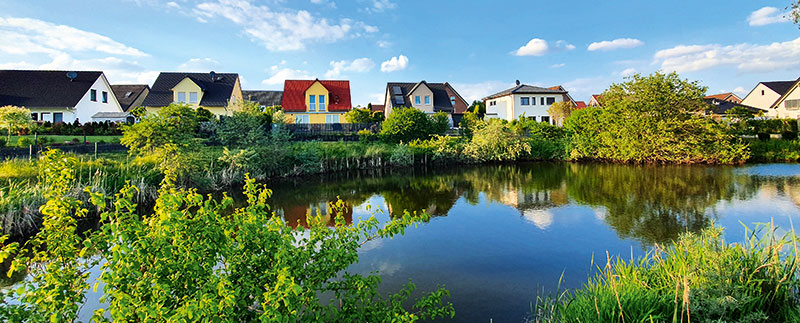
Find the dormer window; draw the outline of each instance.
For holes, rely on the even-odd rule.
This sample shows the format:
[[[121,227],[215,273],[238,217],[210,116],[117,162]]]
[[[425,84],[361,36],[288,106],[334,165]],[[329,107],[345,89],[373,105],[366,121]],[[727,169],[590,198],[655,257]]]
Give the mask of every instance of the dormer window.
[[[414,97],[415,103],[416,104],[418,105],[421,104],[421,98],[420,96],[416,96]]]
[[[186,92],[179,92],[177,93],[178,95],[177,102],[182,103],[187,103],[186,96]]]
[[[319,111],[324,112],[322,111],[326,111],[326,96],[324,95],[319,95]]]
[[[316,111],[316,96],[314,95],[310,95],[309,98],[309,111],[314,112]]]

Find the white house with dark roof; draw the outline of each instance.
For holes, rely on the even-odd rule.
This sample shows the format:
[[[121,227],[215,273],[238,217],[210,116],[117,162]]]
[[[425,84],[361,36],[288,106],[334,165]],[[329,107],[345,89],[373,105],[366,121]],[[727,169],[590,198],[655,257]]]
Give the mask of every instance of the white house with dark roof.
[[[24,107],[30,110],[32,119],[38,122],[66,122],[71,123],[75,121],[82,123],[107,120],[97,120],[93,117],[99,114],[125,114],[121,107],[104,73],[99,71],[47,71],[25,70],[0,70],[0,106],[10,105]],[[126,121],[124,117],[118,121]]]
[[[562,87],[546,88],[522,84],[517,81],[517,85],[509,89],[491,95],[483,99],[486,107],[486,118],[491,118],[504,119],[510,121],[523,117],[532,119],[536,121],[545,122],[552,124],[554,123],[547,111],[551,105],[557,102],[563,102],[568,93]]]
[[[793,83],[792,86],[787,89],[785,93],[770,106],[769,112],[779,118],[785,118],[800,119],[800,78]]]
[[[756,85],[741,102],[741,104],[761,109],[767,111],[766,115],[769,117],[779,117],[778,111],[772,108],[779,99],[792,88],[796,81],[774,81],[772,82],[761,82]]]

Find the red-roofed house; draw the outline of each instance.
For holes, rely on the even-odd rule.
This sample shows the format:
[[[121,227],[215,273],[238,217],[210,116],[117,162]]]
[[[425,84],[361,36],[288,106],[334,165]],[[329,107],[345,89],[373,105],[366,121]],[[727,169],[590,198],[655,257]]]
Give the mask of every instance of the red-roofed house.
[[[593,107],[601,107],[602,105],[601,106],[602,95],[592,95],[589,103],[588,106]]]
[[[282,107],[290,122],[301,124],[325,124],[346,123],[343,114],[351,110],[350,81],[330,80],[285,80],[282,102]]]
[[[575,104],[575,109],[578,110],[583,109],[587,107],[587,104],[583,101],[576,101]]]
[[[711,95],[705,96],[704,99],[715,99],[721,101],[726,101],[738,104],[742,102],[742,99],[737,96],[736,94],[732,93],[719,93],[721,94]]]

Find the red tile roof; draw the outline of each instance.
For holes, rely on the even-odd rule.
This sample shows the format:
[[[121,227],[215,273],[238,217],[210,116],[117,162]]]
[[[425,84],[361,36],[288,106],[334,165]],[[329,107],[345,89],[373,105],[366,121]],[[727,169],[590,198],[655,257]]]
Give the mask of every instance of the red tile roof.
[[[736,103],[740,103],[741,102],[741,98],[739,98],[736,94],[732,93],[720,93],[722,94],[711,95],[705,96],[704,99],[716,99],[724,101],[728,101]]]
[[[347,111],[351,110],[351,104],[350,85],[349,81],[309,80],[286,80],[284,86],[284,92],[282,100],[282,108],[288,112],[305,112],[307,108],[305,100],[305,92],[313,84],[318,81],[329,91],[329,99],[327,111]]]
[[[576,105],[575,109],[579,110],[587,107],[586,103],[583,101],[575,101]]]
[[[376,112],[385,112],[385,105],[379,105],[373,104],[371,105],[372,109],[371,111]]]

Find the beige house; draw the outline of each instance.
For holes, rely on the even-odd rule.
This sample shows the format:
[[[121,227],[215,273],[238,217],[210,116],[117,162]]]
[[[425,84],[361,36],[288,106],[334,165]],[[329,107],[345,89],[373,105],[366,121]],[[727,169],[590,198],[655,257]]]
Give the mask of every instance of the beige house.
[[[741,102],[741,104],[761,109],[767,111],[766,115],[769,117],[779,117],[778,111],[772,108],[775,104],[797,81],[775,81],[773,82],[760,82]]]
[[[174,103],[186,104],[194,108],[203,108],[208,110],[216,116],[231,116],[238,105],[243,99],[239,75],[235,73],[217,73],[213,72],[205,73],[161,72],[151,88],[149,93],[142,104],[149,112],[157,112],[162,108]]]
[[[800,78],[772,105],[768,110],[779,118],[785,118],[800,119]]]

